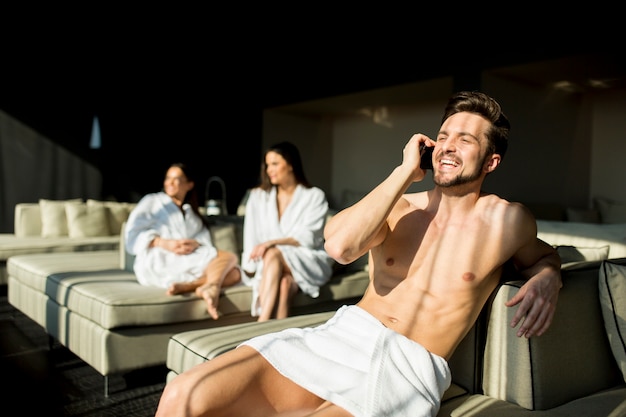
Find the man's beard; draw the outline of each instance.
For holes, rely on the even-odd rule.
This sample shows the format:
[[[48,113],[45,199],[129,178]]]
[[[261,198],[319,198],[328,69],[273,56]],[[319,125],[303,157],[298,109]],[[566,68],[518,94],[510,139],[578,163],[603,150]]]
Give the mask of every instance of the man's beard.
[[[440,180],[437,176],[433,176],[433,180],[436,185],[442,187],[451,187],[463,185],[474,182],[479,179],[482,173],[482,167],[487,157],[484,157],[477,166],[474,172],[465,175],[461,174],[445,182]]]

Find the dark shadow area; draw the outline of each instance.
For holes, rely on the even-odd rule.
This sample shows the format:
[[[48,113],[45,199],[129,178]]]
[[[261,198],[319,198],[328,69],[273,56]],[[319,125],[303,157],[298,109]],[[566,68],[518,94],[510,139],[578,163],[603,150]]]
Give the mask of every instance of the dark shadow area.
[[[57,341],[50,341],[43,328],[8,304],[5,287],[0,290],[0,367],[6,379],[3,397],[20,405],[20,414],[29,415],[66,416],[153,416],[165,384],[167,369],[164,365],[137,370],[121,375],[113,375],[108,377],[109,397],[104,397],[104,388],[105,378],[63,346]]]

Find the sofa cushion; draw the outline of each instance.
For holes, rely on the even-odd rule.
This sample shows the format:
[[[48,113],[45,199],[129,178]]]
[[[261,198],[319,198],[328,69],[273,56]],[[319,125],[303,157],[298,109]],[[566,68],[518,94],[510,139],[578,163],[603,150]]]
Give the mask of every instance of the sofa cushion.
[[[598,210],[600,214],[600,219],[602,223],[614,224],[617,223],[626,223],[626,203],[612,200],[604,198],[595,198],[594,200]]]
[[[144,286],[138,283],[133,273],[118,268],[119,264],[119,251],[97,251],[95,252],[61,253],[51,256],[46,254],[36,255],[24,255],[10,258],[7,264],[9,276],[44,294],[58,305],[69,309],[106,329],[110,329],[128,326],[165,324],[199,320],[205,320],[209,318],[204,300],[194,295],[188,294],[168,296],[162,288]],[[224,314],[234,314],[244,311],[249,315],[251,296],[251,289],[242,285],[225,289],[225,293],[220,300],[219,310]]]
[[[539,337],[519,338],[509,324],[517,308],[507,308],[504,303],[516,293],[523,282],[508,282],[497,290],[489,317],[484,357],[483,384],[483,393],[493,398],[509,402],[531,410],[546,410],[619,384],[623,379],[616,367],[603,325],[597,325],[603,321],[598,292],[598,273],[601,261],[578,263],[562,269],[563,287],[560,292],[558,303],[552,323],[547,332]]]
[[[117,250],[119,245],[119,237],[115,236],[108,236],[77,238],[71,238],[67,236],[45,238],[40,236],[36,237],[32,236],[22,237],[18,237],[13,234],[0,234],[0,261],[7,260],[9,257],[19,255],[70,252],[97,251],[102,250]]]
[[[40,199],[39,202],[41,217],[41,224],[42,226],[41,237],[51,237],[68,236],[68,229],[65,208],[65,202],[81,202],[81,199],[59,200]]]
[[[88,199],[86,203],[88,207],[104,207],[106,210],[107,222],[108,230],[110,235],[119,235],[121,232],[122,224],[127,220],[130,213],[137,203],[109,201],[101,201],[92,199]]]
[[[85,273],[92,271],[107,270],[117,266],[118,249],[111,250],[103,250],[83,252],[44,253],[31,253],[14,255],[7,260],[7,274],[29,287],[43,294],[49,284],[46,278],[49,275],[66,270],[81,271]]]
[[[599,284],[599,294],[602,308],[602,312],[606,331],[613,354],[626,382],[626,266],[613,263],[609,261],[604,261],[600,269]]]
[[[168,296],[162,288],[144,286],[138,283],[133,273],[119,268],[119,251],[96,252],[88,252],[30,255],[11,257],[7,264],[9,276],[44,294],[55,303],[70,310],[107,329],[129,326],[167,324],[190,321],[205,320],[209,317],[204,300],[192,294]],[[320,295],[316,300],[299,292],[294,298],[293,307],[295,313],[307,313],[310,308],[320,310],[325,303],[334,304],[329,308],[336,308],[336,304],[362,295],[369,281],[367,271],[358,271],[337,276],[320,289]],[[251,301],[251,288],[242,284],[224,289],[219,302],[219,312],[225,316],[242,314],[251,319],[250,311]]]
[[[196,365],[212,359],[221,354],[233,349],[243,341],[255,336],[281,330],[288,327],[298,327],[315,326],[323,323],[333,316],[334,311],[290,317],[282,320],[271,320],[263,323],[253,322],[180,333],[172,336],[169,341],[167,359],[166,363],[169,369],[179,374]]]
[[[240,261],[241,252],[239,249],[236,234],[236,224],[216,224],[209,227],[211,235],[212,241],[216,248],[236,254]]]
[[[579,247],[568,245],[559,245],[555,247],[561,259],[561,263],[564,264],[573,262],[592,261],[606,260],[608,257],[610,246],[606,245],[599,247]]]
[[[560,221],[556,221],[536,220],[538,230],[537,235],[540,239],[553,246],[562,245],[569,245],[579,247],[595,248],[607,245],[609,245],[609,259],[626,257],[626,223],[618,224],[603,224],[583,223]]]
[[[68,234],[70,238],[90,237],[101,236],[109,236],[110,232],[108,226],[107,211],[104,205],[89,205],[83,202],[67,202],[65,205],[65,211],[68,229]]]
[[[598,209],[583,209],[571,207],[566,207],[566,220],[570,222],[598,223],[600,223],[600,215]]]
[[[41,237],[42,233],[41,215],[41,211],[39,203],[19,203],[15,205],[14,233],[16,237]]]

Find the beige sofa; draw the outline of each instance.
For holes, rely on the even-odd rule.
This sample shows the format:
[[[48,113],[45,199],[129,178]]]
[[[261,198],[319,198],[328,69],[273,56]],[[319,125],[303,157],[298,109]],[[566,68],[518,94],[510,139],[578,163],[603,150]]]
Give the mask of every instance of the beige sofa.
[[[554,321],[549,331],[544,336],[528,339],[516,337],[509,325],[514,310],[504,306],[504,301],[510,298],[523,283],[513,271],[507,272],[476,324],[460,345],[450,361],[453,383],[446,393],[438,416],[548,417],[573,416],[606,416],[617,417],[626,415],[626,352],[624,348],[626,341],[626,257],[605,265],[602,261],[570,263],[563,266],[563,287]],[[179,333],[170,338],[167,358],[168,382],[184,371],[233,348],[242,341],[252,336],[295,326],[300,327],[317,325],[328,319],[332,313],[319,313],[264,323],[243,324]],[[622,272],[613,275],[613,298],[600,289],[601,270],[620,267]],[[613,329],[605,315],[616,319],[622,333]],[[620,306],[612,307],[610,299],[619,300]]]
[[[163,289],[143,286],[138,283],[132,270],[132,258],[124,251],[123,230],[116,239],[120,249],[70,253],[14,255],[7,260],[9,303],[39,324],[53,337],[104,376],[104,393],[108,395],[108,376],[141,368],[165,364],[168,339],[174,334],[186,331],[254,321],[250,313],[251,289],[244,284],[224,289],[219,306],[221,317],[216,321],[209,317],[203,300],[193,295],[168,296]],[[298,315],[335,309],[344,303],[350,303],[362,296],[368,281],[366,262],[362,259],[346,267],[337,267],[330,282],[321,289],[319,297],[314,299],[302,294],[296,295],[291,313]],[[232,216],[229,218],[214,218],[211,231],[216,247],[241,253],[242,217]]]
[[[166,364],[169,337],[189,331],[244,323],[255,328],[250,312],[250,289],[242,285],[225,289],[220,300],[221,319],[215,321],[209,318],[203,301],[192,295],[167,296],[162,289],[139,286],[132,271],[132,260],[125,252],[121,234],[115,237],[115,249],[94,251],[16,254],[7,259],[8,302],[38,323],[50,334],[105,377],[104,391],[108,394],[107,376],[146,367]],[[359,300],[369,281],[365,257],[351,265],[337,268],[329,284],[323,288],[319,297],[315,299],[299,294],[294,303],[293,315],[301,315],[335,310],[341,305]],[[212,233],[217,247],[241,253],[242,217],[238,216],[213,217]],[[617,243],[599,236],[586,242],[588,247],[581,253],[574,249],[576,256],[588,259],[604,255],[603,251],[589,250],[609,244],[611,252]],[[39,216],[30,219],[36,222]]]
[[[608,259],[626,257],[626,223],[592,223],[565,221],[559,221],[537,220],[539,238],[562,250],[561,255],[566,263],[578,260],[582,260],[595,252],[598,259]],[[584,256],[576,258],[573,251],[564,252],[567,247],[574,247]]]
[[[8,283],[6,264],[8,258],[15,255],[46,253],[77,252],[103,250],[117,250],[119,246],[119,236],[121,225],[127,218],[130,211],[136,205],[132,203],[74,199],[70,200],[52,200],[42,199],[37,203],[20,203],[15,205],[14,220],[14,233],[10,234],[6,233],[0,234],[0,286]]]

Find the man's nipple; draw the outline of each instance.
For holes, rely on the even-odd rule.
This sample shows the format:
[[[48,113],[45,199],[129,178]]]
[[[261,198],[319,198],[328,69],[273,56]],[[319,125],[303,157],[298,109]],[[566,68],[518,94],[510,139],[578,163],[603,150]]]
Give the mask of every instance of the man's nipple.
[[[475,280],[476,277],[474,273],[468,272],[467,272],[462,275],[462,279],[465,281],[470,282],[474,280]]]
[[[386,261],[386,265],[389,266],[393,266],[395,262],[393,258],[388,258]]]

